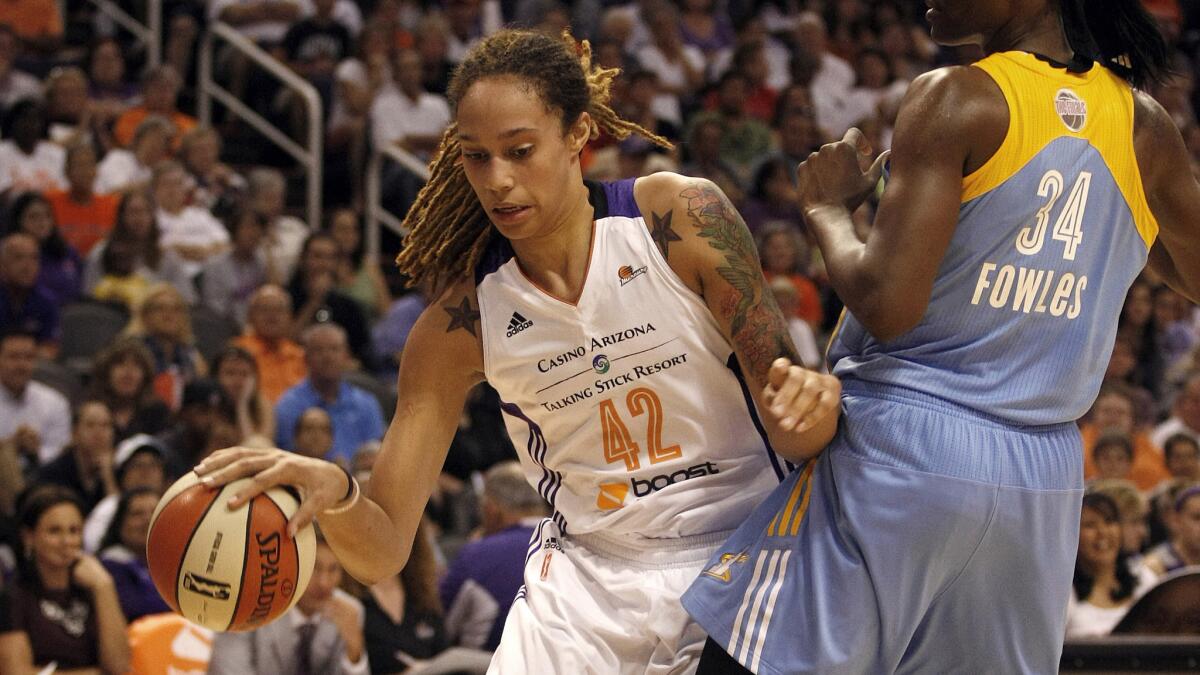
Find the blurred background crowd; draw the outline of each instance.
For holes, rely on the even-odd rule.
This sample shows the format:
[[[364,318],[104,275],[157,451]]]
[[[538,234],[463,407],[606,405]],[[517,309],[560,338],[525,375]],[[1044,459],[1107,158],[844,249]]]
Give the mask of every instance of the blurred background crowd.
[[[141,39],[94,0],[0,0],[0,573],[0,672],[17,673],[48,663],[83,672],[166,672],[165,667],[216,672],[416,672],[448,647],[493,649],[518,586],[530,531],[547,507],[523,480],[491,390],[481,385],[469,401],[410,563],[398,577],[366,589],[343,577],[327,547],[319,547],[317,575],[292,618],[250,635],[212,636],[169,615],[148,578],[144,544],[150,515],[162,489],[215,449],[238,444],[270,445],[342,463],[365,484],[393,408],[396,365],[410,328],[429,300],[422,289],[407,290],[389,262],[400,238],[386,226],[378,236],[367,185],[378,179],[386,211],[402,217],[423,181],[411,162],[371,161],[381,154],[427,161],[452,115],[444,95],[453,66],[480,37],[509,25],[590,38],[597,62],[624,70],[612,92],[615,110],[674,142],[674,150],[600,137],[583,154],[586,177],[609,180],[669,170],[712,179],[736,202],[759,246],[764,270],[806,363],[815,364],[841,309],[798,208],[794,180],[797,162],[853,125],[862,129],[878,151],[885,149],[908,82],[933,67],[971,62],[978,51],[940,48],[928,39],[923,2],[911,0],[322,0],[139,0],[119,4],[137,21],[161,11],[162,32]],[[1200,310],[1147,274],[1130,289],[1103,389],[1082,426],[1089,492],[1084,504],[1068,637],[1106,634],[1157,579],[1200,561]],[[1200,172],[1199,71],[1200,1],[1145,0],[1175,49],[1175,75],[1151,92],[1175,118]],[[304,168],[251,124],[218,103],[206,114],[200,89],[205,67],[244,106],[296,142],[319,134],[322,159],[319,214],[306,201]],[[222,23],[314,87],[321,104],[317,130],[296,91],[227,43],[203,50],[204,37]],[[279,663],[261,663],[263,641],[276,643]],[[871,204],[856,214],[860,228],[870,228]]]

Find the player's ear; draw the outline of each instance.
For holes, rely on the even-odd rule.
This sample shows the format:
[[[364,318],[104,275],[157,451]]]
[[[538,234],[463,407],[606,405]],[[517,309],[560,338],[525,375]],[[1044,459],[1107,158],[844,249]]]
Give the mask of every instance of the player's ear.
[[[582,112],[573,124],[567,129],[566,140],[568,148],[571,154],[578,154],[592,137],[595,126],[588,112]]]

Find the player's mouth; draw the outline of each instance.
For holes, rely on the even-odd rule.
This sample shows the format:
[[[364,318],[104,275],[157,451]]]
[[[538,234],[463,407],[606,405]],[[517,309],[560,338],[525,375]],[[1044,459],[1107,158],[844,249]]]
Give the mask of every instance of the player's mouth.
[[[493,221],[499,224],[512,224],[521,221],[533,208],[528,206],[509,204],[501,204],[492,207],[491,212]]]

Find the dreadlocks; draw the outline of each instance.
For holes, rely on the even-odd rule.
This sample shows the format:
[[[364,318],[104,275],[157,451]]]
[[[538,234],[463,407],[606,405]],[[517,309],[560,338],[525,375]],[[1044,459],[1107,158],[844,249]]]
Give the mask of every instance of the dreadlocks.
[[[620,70],[593,66],[590,44],[585,39],[580,45],[565,31],[560,41],[540,33],[506,30],[494,34],[472,49],[454,74],[447,93],[454,109],[472,84],[486,77],[514,75],[528,82],[551,109],[560,111],[564,130],[570,127],[585,110],[592,118],[591,138],[596,138],[601,130],[620,140],[636,133],[660,146],[670,148],[669,141],[617,115],[609,105],[611,83]],[[396,262],[401,272],[408,276],[412,286],[428,280],[438,289],[474,269],[494,232],[461,167],[461,152],[455,124],[449,125],[431,162],[431,177],[419,193],[402,224],[408,232]]]

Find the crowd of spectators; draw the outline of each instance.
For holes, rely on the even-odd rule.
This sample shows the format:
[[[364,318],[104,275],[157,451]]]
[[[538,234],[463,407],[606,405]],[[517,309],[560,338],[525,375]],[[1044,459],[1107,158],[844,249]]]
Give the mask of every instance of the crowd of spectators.
[[[798,161],[857,125],[882,152],[909,81],[936,66],[970,62],[978,51],[937,47],[928,37],[919,0],[267,0],[163,0],[162,63],[150,66],[146,46],[85,0],[8,0],[0,4],[0,574],[0,672],[26,672],[34,664],[122,673],[132,663],[204,668],[214,637],[169,615],[147,576],[145,537],[154,503],[164,488],[215,449],[238,444],[270,445],[340,462],[366,483],[391,411],[396,363],[430,289],[404,290],[392,267],[366,253],[365,170],[371,153],[390,146],[427,161],[452,115],[444,95],[452,69],[474,42],[507,24],[591,38],[597,62],[624,70],[613,89],[613,109],[673,142],[674,150],[601,136],[583,152],[586,178],[617,179],[670,169],[713,180],[736,202],[759,246],[765,273],[804,360],[814,366],[841,309],[799,210],[794,182]],[[322,544],[313,583],[293,614],[255,636],[217,636],[213,673],[303,667],[328,672],[403,672],[453,645],[491,650],[517,586],[531,523],[545,509],[513,463],[493,392],[482,386],[471,397],[409,565],[395,578],[365,589],[344,578]],[[1084,504],[1068,637],[1108,633],[1133,601],[1160,577],[1200,561],[1200,311],[1147,272],[1129,292],[1104,387],[1081,425],[1089,489]],[[323,105],[325,218],[315,223],[299,218],[303,173],[241,119],[218,106],[211,120],[196,119],[198,40],[215,21],[228,24],[314,86]],[[1181,128],[1200,176],[1197,75],[1200,1],[1144,0],[1176,50],[1176,74],[1152,90]],[[310,131],[300,100],[235,49],[213,54],[218,82],[296,139]],[[386,206],[402,216],[422,182],[399,164],[386,163],[382,173]],[[298,664],[253,664],[246,660],[270,646]],[[870,228],[870,203],[856,215],[859,227]],[[170,651],[180,635],[195,649]],[[143,17],[146,3],[121,3]]]

